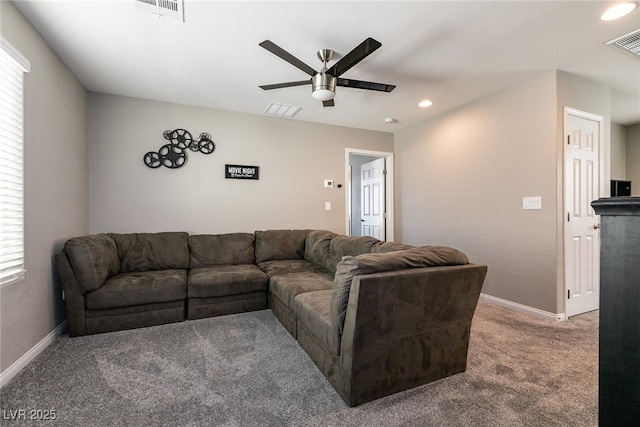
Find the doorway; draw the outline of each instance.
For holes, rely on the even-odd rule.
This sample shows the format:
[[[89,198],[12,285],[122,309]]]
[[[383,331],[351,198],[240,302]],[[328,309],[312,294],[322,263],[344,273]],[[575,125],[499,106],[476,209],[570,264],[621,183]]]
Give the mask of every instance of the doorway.
[[[394,237],[393,216],[393,153],[346,148],[345,153],[345,164],[347,189],[346,194],[346,215],[345,224],[346,234],[352,236],[372,236],[382,241],[393,241]]]
[[[565,107],[564,114],[564,217],[564,231],[565,312],[567,316],[573,316],[599,308],[600,237],[599,233],[600,223],[599,218],[591,206],[591,202],[600,198],[603,187],[603,117]]]

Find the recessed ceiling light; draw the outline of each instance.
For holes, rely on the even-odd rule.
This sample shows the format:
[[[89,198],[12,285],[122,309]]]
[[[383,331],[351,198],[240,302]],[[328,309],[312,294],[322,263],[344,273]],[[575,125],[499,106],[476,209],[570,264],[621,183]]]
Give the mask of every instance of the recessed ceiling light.
[[[424,108],[428,107],[433,105],[433,102],[427,99],[426,99],[422,101],[418,104],[419,107]]]
[[[628,2],[624,3],[620,3],[612,6],[605,11],[599,18],[603,21],[609,21],[617,19],[627,15],[633,11],[637,6],[637,2]]]

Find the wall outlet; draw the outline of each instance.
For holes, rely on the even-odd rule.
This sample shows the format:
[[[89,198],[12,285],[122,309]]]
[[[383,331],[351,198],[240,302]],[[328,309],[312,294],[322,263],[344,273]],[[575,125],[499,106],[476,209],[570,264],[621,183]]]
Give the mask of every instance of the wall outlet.
[[[330,211],[331,209],[331,202],[325,202],[325,209],[326,211]]]

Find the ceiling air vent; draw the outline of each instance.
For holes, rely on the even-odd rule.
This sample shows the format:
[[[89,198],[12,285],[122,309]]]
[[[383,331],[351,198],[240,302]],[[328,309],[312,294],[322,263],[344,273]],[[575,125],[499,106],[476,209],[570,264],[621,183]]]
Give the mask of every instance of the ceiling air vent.
[[[161,17],[166,17],[184,22],[183,0],[134,0],[134,3],[138,8],[149,11]]]
[[[640,29],[637,30],[609,42],[607,44],[640,60]]]
[[[302,108],[302,107],[290,105],[275,103],[270,103],[266,110],[265,109],[265,114],[278,116],[283,117],[288,117],[290,118],[296,115]]]

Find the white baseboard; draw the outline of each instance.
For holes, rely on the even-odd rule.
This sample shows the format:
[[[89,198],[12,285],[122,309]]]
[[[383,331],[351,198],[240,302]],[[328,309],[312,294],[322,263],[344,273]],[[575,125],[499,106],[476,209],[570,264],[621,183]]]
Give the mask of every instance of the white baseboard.
[[[9,381],[51,344],[64,332],[68,321],[66,320],[57,327],[8,368],[0,374],[0,388],[4,387]]]
[[[568,320],[565,313],[553,313],[542,310],[517,303],[482,293],[481,292],[480,299],[486,302],[504,307],[509,309],[549,320],[560,321]]]

